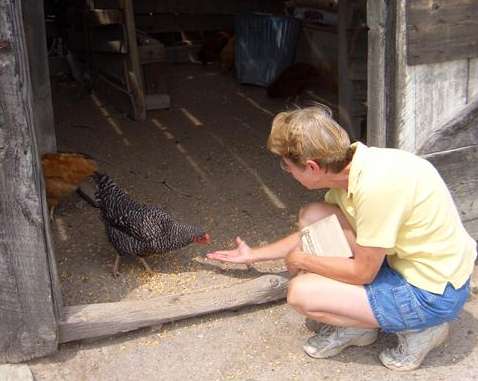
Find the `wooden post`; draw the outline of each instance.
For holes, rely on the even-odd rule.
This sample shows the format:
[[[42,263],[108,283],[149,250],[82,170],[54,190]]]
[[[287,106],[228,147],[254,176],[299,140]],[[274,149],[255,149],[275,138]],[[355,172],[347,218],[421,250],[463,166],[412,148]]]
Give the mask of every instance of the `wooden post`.
[[[372,0],[367,2],[367,23],[369,28],[368,37],[368,80],[367,101],[368,105],[367,122],[367,144],[371,146],[382,147],[386,146],[387,106],[386,76],[388,60],[386,54],[386,45],[387,47],[386,32],[387,28],[386,21],[387,3],[383,0]]]
[[[126,82],[128,87],[128,90],[131,95],[135,120],[146,120],[146,111],[144,91],[143,80],[143,75],[141,65],[139,59],[139,52],[136,39],[136,33],[133,4],[131,0],[123,0],[124,14],[128,45],[128,52],[129,58],[127,68]]]
[[[56,275],[48,233],[48,223],[36,142],[32,104],[33,99],[27,51],[24,33],[21,0],[0,0],[0,202],[0,362],[18,362],[45,355],[56,351],[58,342],[58,328],[56,314],[60,313],[61,300],[58,300],[52,289],[52,282],[56,282]]]
[[[37,135],[38,147],[40,154],[47,152],[56,152],[56,141],[53,109],[51,97],[51,93],[46,36],[46,30],[44,13],[42,0],[22,0],[23,17],[28,54],[30,58],[30,64],[31,83],[33,91],[33,102],[34,124]]]

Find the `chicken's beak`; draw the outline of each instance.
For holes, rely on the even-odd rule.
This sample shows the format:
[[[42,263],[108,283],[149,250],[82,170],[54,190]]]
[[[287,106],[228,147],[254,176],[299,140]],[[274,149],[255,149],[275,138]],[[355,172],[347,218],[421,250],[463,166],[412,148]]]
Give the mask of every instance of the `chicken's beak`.
[[[194,242],[198,243],[199,244],[209,244],[211,241],[210,237],[208,233],[205,233],[203,236],[197,237],[194,238]]]

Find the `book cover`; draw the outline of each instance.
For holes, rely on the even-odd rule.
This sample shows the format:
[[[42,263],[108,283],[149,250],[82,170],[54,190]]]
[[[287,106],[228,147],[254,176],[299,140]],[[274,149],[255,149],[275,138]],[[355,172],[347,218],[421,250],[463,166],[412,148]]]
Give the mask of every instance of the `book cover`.
[[[336,215],[333,214],[308,226],[301,230],[301,234],[302,250],[308,253],[321,256],[350,257],[354,256]]]

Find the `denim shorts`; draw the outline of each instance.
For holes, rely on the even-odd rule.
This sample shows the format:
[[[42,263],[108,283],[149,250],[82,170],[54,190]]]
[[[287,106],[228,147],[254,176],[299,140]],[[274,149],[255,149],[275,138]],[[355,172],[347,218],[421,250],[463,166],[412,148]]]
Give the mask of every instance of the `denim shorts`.
[[[470,279],[461,288],[456,289],[448,282],[443,295],[433,293],[416,287],[407,282],[399,273],[390,268],[385,260],[374,281],[365,287],[370,305],[381,329],[386,332],[395,332],[412,329],[422,329],[443,323],[450,320],[456,319],[468,298],[470,290]]]

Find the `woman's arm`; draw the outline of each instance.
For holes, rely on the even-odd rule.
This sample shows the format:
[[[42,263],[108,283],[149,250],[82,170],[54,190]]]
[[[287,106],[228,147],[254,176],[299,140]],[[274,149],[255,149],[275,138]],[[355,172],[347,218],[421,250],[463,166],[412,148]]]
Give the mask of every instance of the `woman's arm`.
[[[279,259],[283,259],[291,252],[299,247],[300,238],[298,231],[277,241],[261,247],[251,248],[242,240],[237,236],[236,241],[237,247],[230,250],[222,250],[206,254],[208,258],[225,262],[251,264],[256,262]]]

